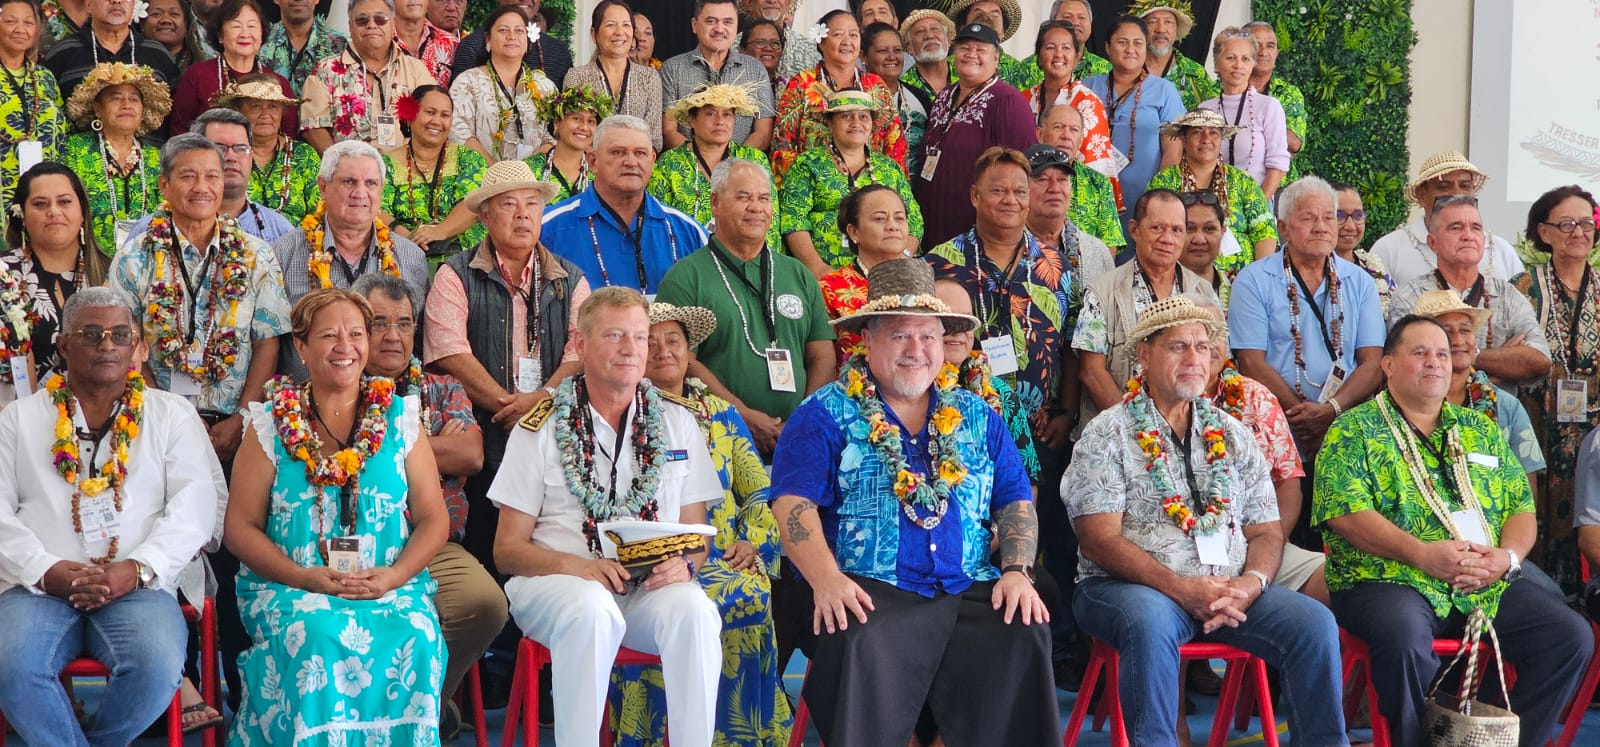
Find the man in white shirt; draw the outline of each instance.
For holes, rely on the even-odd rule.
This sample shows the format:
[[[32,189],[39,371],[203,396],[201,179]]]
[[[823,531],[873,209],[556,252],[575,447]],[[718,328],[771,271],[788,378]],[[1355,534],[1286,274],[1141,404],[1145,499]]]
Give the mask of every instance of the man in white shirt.
[[[633,288],[612,286],[596,290],[579,308],[577,326],[583,372],[563,380],[553,397],[541,400],[510,435],[501,468],[487,495],[500,509],[494,556],[499,570],[514,576],[505,584],[512,615],[524,634],[551,649],[558,744],[592,744],[602,718],[612,665],[619,647],[660,654],[667,698],[668,736],[673,745],[711,744],[721,664],[720,613],[695,580],[705,550],[663,559],[636,582],[618,560],[615,546],[598,531],[601,522],[627,519],[704,524],[710,505],[722,499],[723,490],[696,420],[685,408],[665,406],[652,386],[642,383],[649,331],[648,304]]]
[[[127,745],[163,712],[180,683],[187,629],[174,594],[179,574],[211,537],[225,483],[206,430],[193,407],[183,397],[146,387],[135,366],[145,350],[132,314],[133,299],[122,291],[100,287],[81,289],[64,305],[59,346],[68,372],[0,413],[0,673],[0,710],[29,744]],[[77,657],[92,657],[112,670],[98,708],[80,725],[57,677],[61,669]]]
[[[1378,239],[1372,246],[1372,254],[1382,260],[1396,285],[1403,285],[1414,278],[1432,273],[1437,267],[1437,257],[1428,244],[1427,220],[1438,197],[1449,195],[1477,196],[1488,176],[1457,151],[1445,151],[1429,158],[1405,192],[1409,200],[1421,208],[1419,216]],[[1490,232],[1486,234],[1485,250],[1479,264],[1479,271],[1494,280],[1508,281],[1525,272],[1525,267],[1514,249],[1506,239]]]

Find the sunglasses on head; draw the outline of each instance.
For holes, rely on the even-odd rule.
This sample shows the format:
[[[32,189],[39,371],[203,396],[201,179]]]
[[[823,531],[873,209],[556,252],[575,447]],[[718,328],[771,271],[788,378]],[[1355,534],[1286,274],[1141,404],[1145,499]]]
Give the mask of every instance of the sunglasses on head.
[[[1209,206],[1216,206],[1220,205],[1219,199],[1213,192],[1207,191],[1192,191],[1178,194],[1180,201],[1184,207],[1191,207],[1197,204]]]

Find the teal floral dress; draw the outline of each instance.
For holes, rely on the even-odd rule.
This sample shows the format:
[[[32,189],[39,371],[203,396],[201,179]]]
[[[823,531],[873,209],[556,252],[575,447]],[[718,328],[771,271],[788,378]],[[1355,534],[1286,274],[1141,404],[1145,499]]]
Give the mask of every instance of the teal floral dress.
[[[550,161],[550,155],[546,153],[539,153],[524,159],[539,179],[558,185],[558,192],[549,204],[554,205],[578,194],[587,189],[592,179],[586,160],[577,178],[570,182]]]
[[[662,397],[687,407],[695,414],[727,495],[713,509],[707,520],[718,530],[707,560],[699,572],[700,583],[722,613],[723,668],[719,686],[714,744],[769,747],[787,746],[793,719],[789,702],[783,690],[770,604],[771,579],[778,571],[780,543],[776,522],[767,503],[769,480],[745,423],[728,402],[706,392],[699,380],[689,379],[682,398],[663,393]],[[613,669],[612,716],[618,746],[664,745],[666,734],[666,703],[661,670],[655,666],[632,666]],[[753,546],[757,558],[752,569],[733,571],[722,558],[731,545],[740,540]]]
[[[409,167],[402,149],[385,154],[385,182],[382,199],[382,211],[393,217],[393,225],[413,232],[419,225],[441,222],[470,193],[481,185],[487,165],[483,156],[477,152],[454,143],[446,143],[436,182],[433,175],[421,176]],[[430,266],[434,269],[460,250],[473,248],[480,244],[487,232],[481,222],[474,221],[453,243],[454,249],[439,250],[424,246]],[[440,246],[446,242],[433,242]]]
[[[241,709],[234,719],[228,742],[232,745],[438,744],[439,698],[447,654],[433,598],[437,586],[426,570],[378,600],[356,601],[315,593],[266,580],[242,566],[237,581],[240,614],[255,645],[240,656],[240,673],[245,685]],[[408,539],[405,461],[418,436],[420,406],[415,396],[395,399],[387,411],[387,433],[381,448],[362,469],[357,526],[363,567],[393,564]],[[285,452],[270,409],[258,404],[251,407],[250,420],[262,445],[277,468],[265,533],[281,551],[304,568],[322,564],[317,540],[339,534],[337,518],[323,532],[316,528],[314,503],[320,490],[326,506],[338,506],[338,489],[310,486],[303,464]]]
[[[665,151],[657,158],[647,190],[660,201],[692,217],[703,226],[709,227],[713,219],[710,202],[710,180],[698,166],[697,158],[689,142]],[[759,164],[771,174],[768,158],[763,152],[738,143],[730,143],[725,158],[742,158]],[[768,234],[768,247],[774,250],[781,249],[778,220],[774,220]]]
[[[115,166],[108,166],[98,134],[91,132],[75,134],[67,138],[62,162],[78,175],[86,192],[91,220],[90,228],[102,252],[109,256],[115,253],[116,223],[120,220],[133,221],[153,213],[163,201],[158,187],[159,171],[159,152],[157,148],[141,143],[142,166],[124,171]]]
[[[837,224],[838,209],[845,196],[869,184],[881,184],[894,190],[906,204],[910,235],[920,242],[924,234],[923,216],[906,177],[899,164],[885,155],[869,149],[867,167],[854,179],[849,178],[839,166],[830,146],[809,149],[794,161],[779,191],[778,200],[779,225],[782,234],[809,232],[817,252],[824,262],[837,269],[848,265],[855,257],[855,252],[843,246],[842,236]]]
[[[21,71],[0,70],[0,145],[0,205],[9,205],[19,177],[18,143],[33,140],[41,142],[44,161],[59,161],[68,131],[60,90],[52,73],[43,66],[28,62]],[[0,214],[0,226],[6,222],[7,216]]]
[[[248,199],[262,204],[276,211],[297,227],[306,215],[313,213],[320,200],[320,192],[317,181],[320,165],[320,155],[307,142],[291,141],[281,135],[270,161],[264,166],[253,165],[248,184]]]

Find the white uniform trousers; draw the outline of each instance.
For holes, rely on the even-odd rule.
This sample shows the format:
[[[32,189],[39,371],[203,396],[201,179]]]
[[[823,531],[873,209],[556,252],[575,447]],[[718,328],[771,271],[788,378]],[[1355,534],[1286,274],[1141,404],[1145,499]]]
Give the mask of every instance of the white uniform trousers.
[[[552,659],[552,693],[557,714],[555,734],[559,747],[597,744],[613,664],[619,646],[660,655],[667,699],[669,741],[676,747],[709,747],[712,741],[722,658],[719,611],[697,583],[680,583],[647,592],[641,587],[625,595],[615,595],[599,582],[568,575],[510,578],[505,587],[513,618],[526,636],[550,648]]]

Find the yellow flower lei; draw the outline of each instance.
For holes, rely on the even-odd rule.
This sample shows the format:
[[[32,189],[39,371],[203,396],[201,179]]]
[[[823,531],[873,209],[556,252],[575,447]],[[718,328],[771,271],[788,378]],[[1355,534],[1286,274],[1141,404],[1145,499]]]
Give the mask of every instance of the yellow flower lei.
[[[93,473],[93,465],[83,465],[73,420],[75,408],[75,398],[65,385],[65,378],[59,374],[52,376],[45,385],[57,411],[52,448],[52,463],[63,479],[75,488],[71,501],[71,512],[75,531],[82,536],[81,503],[83,496],[97,496],[109,489],[113,491],[113,508],[119,515],[123,507],[123,486],[125,482],[131,441],[138,436],[142,422],[145,381],[136,368],[128,370],[126,387],[111,430],[112,456],[96,476],[78,478]],[[121,537],[112,536],[105,556],[90,559],[95,565],[105,565],[117,557]]]
[[[846,395],[855,401],[868,425],[867,439],[874,447],[886,468],[896,476],[893,490],[907,518],[925,529],[931,529],[938,525],[947,509],[952,490],[964,480],[968,472],[962,463],[954,434],[964,419],[960,410],[954,406],[959,388],[959,376],[954,366],[944,364],[935,379],[936,395],[935,409],[930,421],[936,465],[934,479],[910,470],[898,428],[888,421],[884,405],[867,373],[867,365],[863,356],[855,354],[844,363],[841,378]],[[918,507],[928,516],[918,516]]]
[[[332,288],[331,273],[333,252],[323,247],[326,203],[319,200],[316,209],[302,220],[301,225],[309,244],[308,273],[318,288]],[[374,219],[374,228],[378,249],[381,271],[395,277],[401,277],[401,271],[394,253],[394,242],[388,227],[379,219]]]

